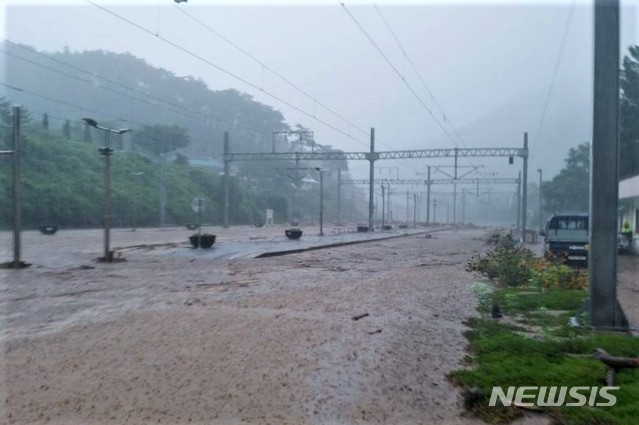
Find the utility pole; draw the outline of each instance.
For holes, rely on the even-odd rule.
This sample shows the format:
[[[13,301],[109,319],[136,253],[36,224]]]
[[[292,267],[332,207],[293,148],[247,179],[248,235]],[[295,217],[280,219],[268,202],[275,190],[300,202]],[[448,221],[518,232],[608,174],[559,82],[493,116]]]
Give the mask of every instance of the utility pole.
[[[521,227],[521,191],[522,187],[521,186],[521,170],[518,175],[517,186],[517,191],[516,195],[517,203],[517,209],[516,228],[518,231]]]
[[[542,176],[543,172],[540,168],[537,170],[539,174],[539,231],[541,232],[543,229],[543,224],[542,203]]]
[[[316,169],[320,174],[320,201],[319,224],[319,236],[324,236],[323,231],[323,217],[324,209],[323,198],[324,176],[325,170],[319,169],[321,168],[316,168]]]
[[[369,231],[374,231],[373,213],[374,207],[374,180],[375,176],[374,163],[378,156],[375,152],[375,129],[371,127],[370,138],[370,152],[367,159],[369,160],[369,210],[368,214],[369,218]]]
[[[461,224],[464,224],[465,222],[465,215],[466,197],[466,190],[462,188],[462,203],[461,220]]]
[[[406,194],[406,223],[408,226],[409,220],[409,192],[407,189]]]
[[[227,157],[229,153],[229,133],[224,131],[224,194],[223,217],[223,228],[229,228],[229,192],[230,166],[230,162]]]
[[[110,250],[111,207],[111,157],[113,153],[113,149],[110,148],[110,137],[111,133],[119,134],[120,135],[132,130],[128,128],[118,129],[112,129],[99,125],[95,119],[89,118],[83,118],[83,121],[89,125],[105,132],[105,148],[99,149],[99,153],[105,157],[105,177],[104,208],[104,254],[103,261],[108,262],[113,262],[113,256]]]
[[[427,166],[427,204],[426,219],[426,223],[430,225],[430,208],[431,186],[431,165]]]
[[[457,222],[456,208],[457,204],[457,185],[458,184],[454,183],[453,188],[453,224],[456,224]],[[455,147],[454,152],[455,152],[454,159],[454,180],[457,180],[458,176],[458,149],[459,148]]]
[[[526,232],[527,210],[527,203],[528,169],[528,154],[526,153],[523,157],[523,172],[522,191],[522,195],[521,228],[521,238],[522,244],[526,244]],[[524,134],[524,151],[527,152],[528,148],[528,134],[526,131]]]
[[[436,198],[434,198],[433,203],[433,222],[436,223],[436,219],[437,203]]]
[[[382,221],[381,225],[383,229],[383,227],[385,223],[385,187],[382,183],[381,187],[382,193]]]
[[[391,200],[391,188],[389,183],[387,186],[387,204],[388,220],[388,224],[391,225],[392,225],[392,219]]]
[[[592,325],[599,329],[626,330],[629,325],[617,300],[616,288],[617,280],[617,244],[618,184],[619,126],[619,0],[595,0],[594,25],[594,108],[592,154],[589,246],[589,280],[590,320]]]
[[[413,227],[416,228],[417,228],[417,194],[415,193],[413,193]]]
[[[337,218],[338,226],[340,222],[341,224],[341,168],[338,167],[337,172]]]
[[[12,106],[13,154],[13,231],[14,255],[13,268],[22,268],[21,255],[21,225],[22,213],[21,204],[22,200],[21,187],[21,110],[19,106]]]
[[[160,205],[159,223],[161,228],[165,226],[166,212],[166,191],[164,177],[164,169],[165,153],[161,153],[159,158],[160,176],[160,182],[159,180],[160,188],[159,195]]]

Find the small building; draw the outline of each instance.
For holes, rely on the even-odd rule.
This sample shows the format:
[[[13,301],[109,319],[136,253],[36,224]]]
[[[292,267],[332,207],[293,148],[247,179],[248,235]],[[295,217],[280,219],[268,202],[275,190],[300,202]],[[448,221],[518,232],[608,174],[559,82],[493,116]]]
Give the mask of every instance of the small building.
[[[620,222],[620,226],[624,221],[628,221],[632,228],[633,232],[632,251],[639,254],[639,235],[638,231],[639,219],[639,175],[619,181],[619,203],[621,219]]]

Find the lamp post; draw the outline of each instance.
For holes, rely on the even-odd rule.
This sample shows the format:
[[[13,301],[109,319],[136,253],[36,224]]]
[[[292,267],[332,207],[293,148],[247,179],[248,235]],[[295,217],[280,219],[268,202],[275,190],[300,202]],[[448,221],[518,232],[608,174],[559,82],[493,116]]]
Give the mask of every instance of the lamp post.
[[[112,262],[113,259],[110,250],[110,238],[111,216],[111,167],[110,158],[114,151],[109,146],[110,133],[122,134],[132,130],[127,128],[121,129],[112,129],[102,126],[100,126],[96,120],[91,118],[82,118],[89,125],[97,129],[104,131],[105,135],[105,148],[99,149],[99,153],[105,157],[105,182],[104,205],[104,252],[103,261],[108,262]]]
[[[324,209],[323,200],[323,184],[324,174],[326,171],[322,169],[318,167],[314,169],[320,173],[320,203],[319,224],[319,236],[324,236],[323,231],[323,213]]]
[[[542,204],[542,175],[543,171],[540,168],[537,170],[539,174],[539,231],[543,230],[543,225]]]

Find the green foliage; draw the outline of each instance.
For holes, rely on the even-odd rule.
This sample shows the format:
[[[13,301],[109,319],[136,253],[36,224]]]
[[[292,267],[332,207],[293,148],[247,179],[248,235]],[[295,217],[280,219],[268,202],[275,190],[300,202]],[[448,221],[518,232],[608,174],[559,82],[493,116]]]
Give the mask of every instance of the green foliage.
[[[594,333],[562,339],[533,339],[521,334],[516,327],[489,319],[473,319],[468,322],[470,329],[467,333],[473,355],[474,367],[456,370],[448,375],[455,382],[469,388],[479,388],[481,396],[477,403],[470,408],[478,416],[490,423],[506,423],[522,414],[514,407],[488,407],[488,400],[493,386],[603,386],[607,368],[599,361],[590,356],[595,348],[602,348],[611,353],[622,356],[636,356],[639,351],[639,339],[619,334],[602,334]],[[551,408],[552,416],[568,424],[634,424],[639,410],[636,401],[639,397],[639,370],[625,370],[618,373],[618,383],[622,389],[615,393],[618,400],[616,405],[610,408],[594,407],[567,407]]]
[[[532,275],[532,265],[536,260],[534,254],[529,250],[523,248],[511,247],[498,247],[488,251],[485,257],[481,256],[469,262],[466,269],[469,271],[477,272],[491,279],[498,279],[499,283],[506,286],[519,286],[527,284]]]
[[[629,54],[623,59],[623,66],[620,83],[622,95],[620,109],[621,120],[620,143],[620,178],[627,178],[639,174],[639,118],[639,76],[639,46],[629,46]]]
[[[566,265],[542,258],[535,257],[531,251],[523,248],[505,246],[488,250],[485,256],[474,257],[466,266],[467,271],[476,272],[490,279],[496,279],[502,286],[528,286],[541,291],[551,288],[576,289],[583,289],[587,287],[588,281],[586,270],[574,269]]]
[[[532,265],[532,272],[530,282],[531,286],[542,289],[554,287],[568,289],[586,289],[589,281],[586,270],[573,268],[565,264],[558,263],[547,259],[538,259]]]
[[[587,291],[583,290],[578,290],[553,288],[543,292],[531,291],[526,288],[506,288],[497,291],[494,295],[496,300],[501,307],[504,313],[513,315],[515,314],[533,312],[543,308],[549,310],[563,310],[575,312],[581,305],[583,301],[587,296]]]
[[[579,212],[588,211],[589,206],[590,164],[590,143],[584,143],[579,145],[575,148],[571,148],[565,161],[566,165],[551,181],[542,183],[542,191],[544,202],[544,208],[546,211],[569,212]]]
[[[151,125],[135,131],[133,134],[133,140],[134,144],[140,147],[144,150],[156,156],[165,153],[171,152],[179,148],[183,148],[189,145],[190,141],[187,129],[174,125]]]
[[[35,126],[26,125],[23,129],[23,223],[27,228],[45,224],[54,224],[64,227],[98,227],[102,225],[104,184],[104,157],[98,154],[98,146],[70,139],[55,131],[43,132],[39,123]],[[120,227],[157,225],[159,220],[160,172],[159,164],[138,153],[115,150],[112,158],[112,200],[113,224]],[[167,205],[167,223],[182,224],[195,221],[196,217],[190,206],[193,196],[204,196],[208,205],[202,219],[207,223],[220,224],[222,219],[221,201],[222,197],[222,180],[217,173],[178,164],[165,164],[164,171]],[[266,206],[281,208],[278,212],[282,217],[285,206],[278,202],[279,195],[266,191],[257,196],[254,192],[240,186],[239,181],[232,176],[230,197],[232,224],[251,223],[259,216]],[[0,227],[9,228],[11,221],[11,167],[0,167],[0,216],[2,220]]]
[[[500,288],[489,294],[485,285],[476,283],[471,286],[480,300],[478,310],[484,313],[488,312],[493,301],[499,305],[503,314],[518,324],[500,322],[493,319],[472,319],[467,323],[470,328],[466,335],[470,342],[472,356],[469,368],[455,370],[448,375],[450,379],[466,388],[466,408],[485,421],[492,423],[508,423],[523,414],[516,407],[488,406],[489,398],[493,387],[552,386],[605,386],[606,366],[590,355],[599,347],[616,356],[635,357],[639,355],[639,339],[623,334],[601,333],[585,328],[573,328],[568,325],[569,318],[576,314],[587,295],[585,288],[586,273],[543,259],[531,259],[529,255],[513,249],[495,248],[486,257],[469,263],[469,269],[491,276],[501,282],[504,275],[526,275],[511,263],[514,258],[530,272],[529,285],[522,280],[517,284]],[[558,424],[634,424],[639,411],[636,401],[639,397],[639,370],[623,370],[617,373],[617,382],[621,389],[615,393],[617,404],[612,407],[551,407],[545,409]]]

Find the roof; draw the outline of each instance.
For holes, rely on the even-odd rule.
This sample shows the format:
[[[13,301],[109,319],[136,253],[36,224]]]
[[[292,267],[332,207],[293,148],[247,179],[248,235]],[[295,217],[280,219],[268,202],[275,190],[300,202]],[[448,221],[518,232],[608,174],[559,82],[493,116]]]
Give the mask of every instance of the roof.
[[[619,199],[625,199],[630,198],[639,197],[639,175],[623,180],[619,182]]]

